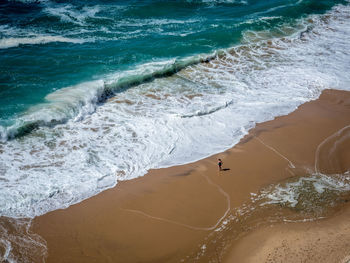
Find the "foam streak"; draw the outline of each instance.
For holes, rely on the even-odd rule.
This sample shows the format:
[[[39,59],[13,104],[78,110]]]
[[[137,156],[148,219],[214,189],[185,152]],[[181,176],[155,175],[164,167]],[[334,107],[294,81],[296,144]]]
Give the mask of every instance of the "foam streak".
[[[226,197],[227,203],[227,208],[224,214],[221,218],[219,218],[215,225],[214,225],[210,227],[201,227],[193,226],[179,222],[159,217],[156,217],[146,213],[139,210],[129,209],[124,209],[122,210],[126,211],[142,215],[142,216],[156,220],[165,222],[181,226],[190,229],[195,230],[206,231],[210,231],[216,229],[223,220],[228,214],[229,213],[231,208],[230,199],[229,195],[218,185],[214,183],[210,180],[208,176],[201,174],[207,181],[210,184],[216,187],[221,194]]]
[[[350,128],[350,125],[347,125],[331,135],[322,141],[318,146],[315,153],[315,172],[316,174],[320,173],[319,168],[319,157],[321,148],[331,139],[337,136],[340,136],[346,129]]]
[[[274,152],[285,160],[289,163],[290,168],[295,168],[295,166],[288,158],[283,155],[278,151],[274,148],[270,146],[263,142],[260,138],[256,137],[254,138],[256,139],[265,146]]]

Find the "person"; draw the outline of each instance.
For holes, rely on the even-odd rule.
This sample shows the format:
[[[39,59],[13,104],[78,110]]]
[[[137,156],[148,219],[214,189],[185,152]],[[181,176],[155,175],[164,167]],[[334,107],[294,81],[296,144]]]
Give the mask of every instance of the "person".
[[[223,170],[222,169],[222,165],[223,163],[221,159],[218,159],[218,163],[219,171]]]

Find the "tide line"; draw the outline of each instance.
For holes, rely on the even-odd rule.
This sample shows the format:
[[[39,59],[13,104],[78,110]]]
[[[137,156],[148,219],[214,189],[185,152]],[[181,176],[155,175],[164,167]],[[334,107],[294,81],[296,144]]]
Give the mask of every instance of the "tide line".
[[[326,138],[319,144],[316,150],[315,155],[315,173],[319,173],[318,165],[319,161],[319,156],[321,147],[329,140],[336,136],[338,136],[347,129],[350,128],[350,125],[347,125]]]
[[[288,158],[283,155],[278,151],[274,148],[270,146],[263,142],[260,138],[256,137],[253,137],[256,139],[265,146],[274,152],[282,158],[286,160],[289,164],[289,165],[291,168],[295,168],[295,166]]]
[[[219,225],[227,215],[230,211],[231,207],[230,198],[228,194],[218,185],[212,182],[208,176],[201,174],[201,176],[205,178],[209,184],[210,184],[216,187],[221,194],[224,195],[227,201],[227,208],[223,216],[219,218],[215,225],[214,225],[210,227],[201,227],[193,226],[179,222],[164,218],[153,216],[144,212],[139,210],[129,209],[122,209],[122,210],[138,214],[152,219],[169,223],[177,225],[193,230],[205,231],[209,231],[213,230],[219,226]]]

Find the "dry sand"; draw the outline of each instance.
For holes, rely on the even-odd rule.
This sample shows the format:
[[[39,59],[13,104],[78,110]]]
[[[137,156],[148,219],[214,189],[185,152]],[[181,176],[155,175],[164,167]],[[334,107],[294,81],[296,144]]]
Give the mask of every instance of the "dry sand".
[[[290,177],[310,173],[316,169],[322,172],[344,172],[350,168],[348,129],[343,128],[350,124],[350,92],[328,90],[323,92],[320,99],[304,104],[291,114],[258,125],[236,146],[225,152],[188,165],[150,171],[146,176],[133,180],[121,182],[115,187],[67,209],[54,211],[34,219],[32,229],[47,241],[48,251],[47,262],[188,262],[276,262],[274,257],[281,258],[293,255],[295,249],[316,245],[312,248],[300,254],[296,261],[291,257],[289,262],[319,262],[317,256],[322,250],[331,258],[343,259],[347,255],[346,251],[336,249],[340,243],[349,244],[350,237],[349,230],[350,224],[346,219],[349,210],[345,210],[334,222],[342,223],[341,227],[329,228],[333,224],[325,221],[306,223],[278,224],[278,215],[274,227],[270,228],[272,215],[265,211],[250,216],[249,220],[245,220],[244,216],[227,224],[228,219],[236,217],[239,209],[250,202],[251,193],[258,193],[261,188],[285,180]],[[221,158],[227,171],[219,172],[217,166],[217,158]],[[331,241],[333,248],[325,252],[326,243]],[[318,246],[317,238],[321,238],[323,246]],[[343,129],[340,135],[329,136]],[[315,154],[318,161],[315,169]],[[338,242],[343,231],[342,242]],[[290,254],[285,246],[292,249]]]

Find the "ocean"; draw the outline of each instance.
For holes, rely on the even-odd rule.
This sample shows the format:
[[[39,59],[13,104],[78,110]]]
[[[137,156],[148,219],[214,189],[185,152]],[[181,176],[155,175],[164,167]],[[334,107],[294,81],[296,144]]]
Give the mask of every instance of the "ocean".
[[[348,1],[312,0],[241,0],[117,1],[95,0],[91,1],[45,0],[0,1],[0,215],[12,218],[31,218],[81,201],[115,185],[120,181],[142,176],[150,169],[189,163],[228,149],[237,143],[257,123],[290,113],[303,103],[317,98],[324,89],[350,89],[350,7]]]

